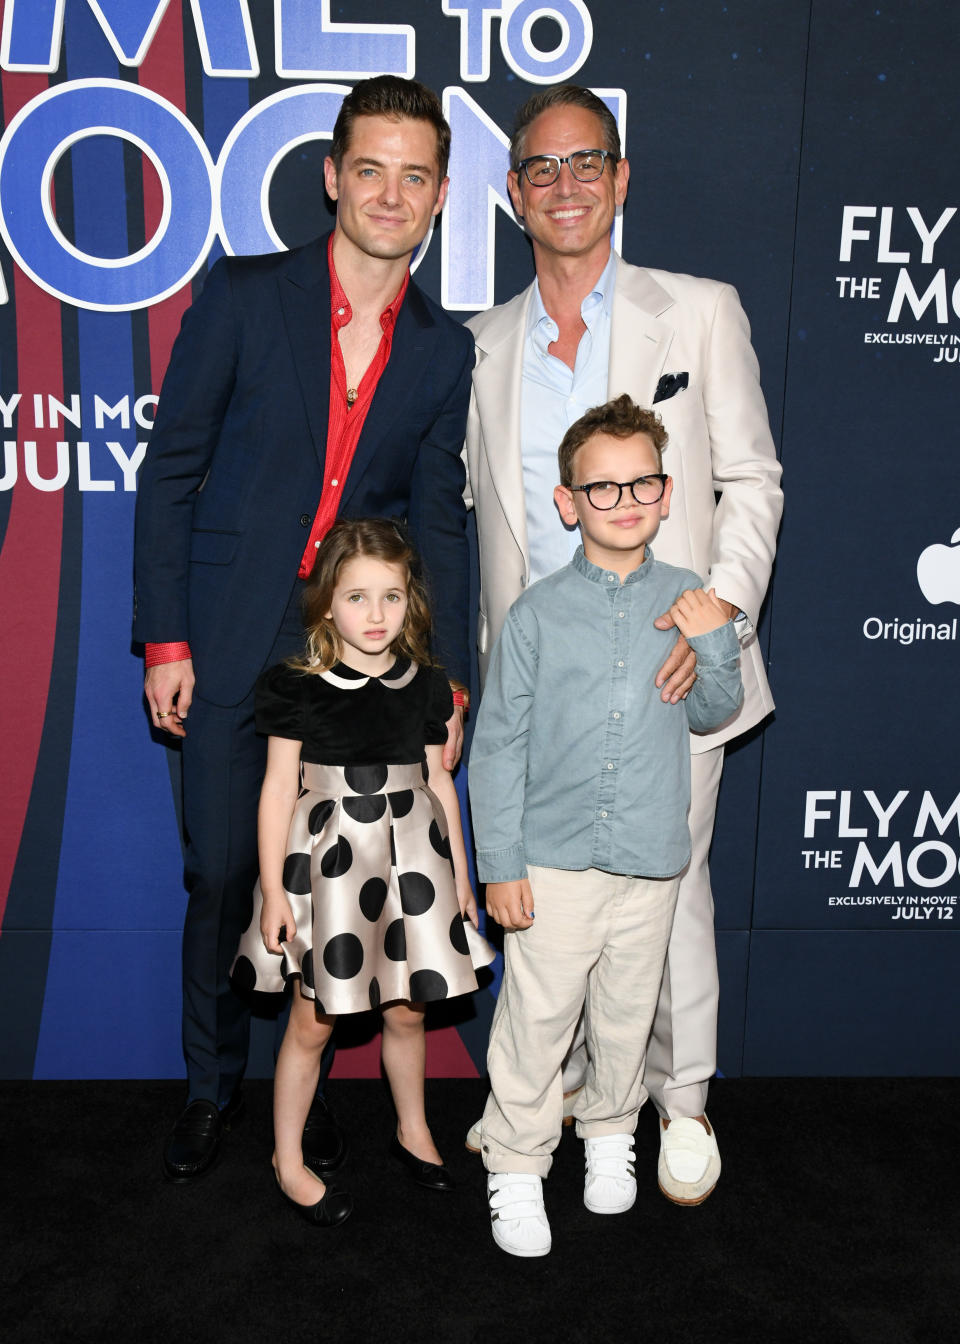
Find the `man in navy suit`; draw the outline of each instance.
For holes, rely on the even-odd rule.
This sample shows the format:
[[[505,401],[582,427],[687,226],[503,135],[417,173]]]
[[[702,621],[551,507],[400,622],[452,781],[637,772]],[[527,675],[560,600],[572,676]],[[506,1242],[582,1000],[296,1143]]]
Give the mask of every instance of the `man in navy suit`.
[[[151,442],[140,476],[136,514],[134,639],[146,645],[145,693],[153,725],[182,740],[185,882],[189,895],[183,942],[183,1039],[189,1086],[188,1101],[164,1146],[164,1168],[169,1179],[186,1182],[210,1170],[224,1131],[237,1116],[249,1037],[249,1008],[229,985],[228,973],[240,933],[249,921],[257,868],[256,811],[267,746],[254,730],[253,689],[258,673],[301,647],[300,593],[321,537],[337,515],[404,517],[419,547],[434,599],[437,653],[456,687],[467,680],[468,563],[461,458],[473,360],[473,339],[409,280],[409,261],[446,199],[450,132],[435,94],[416,82],[383,75],[358,84],[341,105],[325,170],[326,188],[338,209],[333,233],[293,252],[221,259],[186,316],[165,377]],[[343,1143],[319,1096],[304,1131],[305,1159],[321,1177],[342,1159]],[[462,742],[462,708],[456,708],[444,761],[452,769]]]

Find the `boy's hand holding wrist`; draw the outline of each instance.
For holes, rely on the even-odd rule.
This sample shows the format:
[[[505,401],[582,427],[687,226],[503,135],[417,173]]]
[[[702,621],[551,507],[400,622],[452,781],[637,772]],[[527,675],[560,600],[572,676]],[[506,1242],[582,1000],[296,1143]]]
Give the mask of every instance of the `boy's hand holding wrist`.
[[[707,594],[701,589],[691,589],[682,594],[667,612],[655,619],[654,624],[660,630],[678,629],[679,633],[673,649],[657,674],[655,684],[661,691],[661,700],[675,705],[687,696],[696,681],[696,655],[687,643],[686,636],[696,636],[720,627],[739,615],[739,610],[735,605],[717,597],[714,588]],[[712,620],[712,624],[697,628],[703,619]],[[694,618],[694,610],[700,614]]]
[[[488,883],[486,889],[486,913],[491,916],[507,931],[517,931],[530,928],[534,921],[534,902],[529,880],[525,878],[518,880],[503,882]]]
[[[686,590],[674,601],[669,613],[675,625],[684,637],[688,638],[706,634],[725,625],[736,611],[730,604],[718,599],[714,588],[706,592],[700,588]]]

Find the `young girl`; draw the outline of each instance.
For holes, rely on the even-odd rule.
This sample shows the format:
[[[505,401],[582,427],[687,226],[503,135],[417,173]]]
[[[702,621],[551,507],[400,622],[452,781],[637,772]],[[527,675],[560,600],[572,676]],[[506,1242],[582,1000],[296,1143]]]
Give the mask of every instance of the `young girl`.
[[[258,817],[260,869],[251,924],[241,939],[232,974],[247,988],[275,993],[290,976],[300,980],[276,1066],[274,1095],[275,1171],[281,1191],[313,1224],[334,1225],[350,1215],[351,1195],[328,1181],[326,1186],[302,1163],[301,1136],[318,1080],[321,1056],[338,1014],[383,1008],[382,1058],[399,1120],[390,1149],[420,1183],[439,1190],[453,1186],[426,1123],[424,1107],[424,1004],[477,988],[461,917],[478,920],[470,886],[456,790],[440,759],[453,706],[449,684],[428,653],[429,610],[412,549],[392,522],[371,519],[337,522],[321,544],[303,602],[308,645],[302,659],[268,669],[257,684],[257,729],[268,734],[268,755]]]

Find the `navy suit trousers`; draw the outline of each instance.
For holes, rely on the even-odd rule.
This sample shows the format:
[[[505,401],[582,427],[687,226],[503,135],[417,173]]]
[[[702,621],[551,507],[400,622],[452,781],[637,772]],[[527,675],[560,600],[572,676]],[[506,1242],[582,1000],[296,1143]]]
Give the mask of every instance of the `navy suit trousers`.
[[[229,973],[239,938],[252,916],[253,887],[258,873],[257,810],[266,761],[266,739],[255,732],[253,689],[237,707],[216,706],[203,698],[201,684],[190,709],[182,752],[185,877],[188,899],[182,949],[183,1033],[190,1101],[200,1097],[225,1106],[242,1077],[249,1047],[250,1005],[230,984]],[[301,650],[304,637],[300,614],[301,582],[296,582],[267,667]]]

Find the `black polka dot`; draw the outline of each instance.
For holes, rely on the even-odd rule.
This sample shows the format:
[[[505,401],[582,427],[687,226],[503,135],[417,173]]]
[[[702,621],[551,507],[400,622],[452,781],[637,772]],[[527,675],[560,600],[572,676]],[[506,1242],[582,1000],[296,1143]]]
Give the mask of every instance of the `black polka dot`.
[[[364,796],[343,796],[342,801],[343,810],[354,820],[361,823],[372,823],[380,820],[386,812],[386,796],[382,794],[372,794]]]
[[[388,885],[380,878],[374,877],[367,880],[360,889],[359,896],[359,903],[361,911],[365,918],[372,922],[376,922],[381,915],[388,892]]]
[[[391,826],[390,835],[390,860],[392,868],[396,868],[397,862],[395,838],[395,834],[393,829]]]
[[[451,923],[449,932],[451,944],[458,953],[468,955],[469,951],[463,918],[459,914],[454,917]]]
[[[423,969],[413,973],[410,978],[410,999],[414,1002],[420,1002],[447,998],[448,987],[445,978],[438,972],[428,969]]]
[[[245,955],[239,955],[234,965],[231,976],[232,981],[236,988],[242,991],[253,991],[256,985],[256,971],[251,961]]]
[[[341,836],[336,843],[325,852],[321,860],[321,873],[326,879],[340,877],[348,871],[351,865],[353,857],[352,849],[346,838]]]
[[[323,953],[323,963],[327,972],[335,978],[345,980],[353,978],[361,969],[364,957],[363,946],[359,938],[351,933],[343,933],[334,936],[326,943]]]
[[[423,874],[415,871],[410,871],[399,875],[399,884],[401,903],[404,914],[412,916],[423,914],[431,907],[435,899],[435,888],[429,878]]]
[[[405,816],[411,811],[414,800],[414,790],[403,790],[401,791],[393,792],[388,795],[392,814],[395,819]]]
[[[308,826],[310,833],[315,836],[319,834],[337,806],[335,800],[324,800],[313,807],[309,813]]]
[[[344,776],[347,787],[357,794],[372,794],[380,791],[386,783],[388,776],[388,768],[382,765],[345,766]]]
[[[370,983],[369,990],[369,999],[371,1007],[375,1009],[379,1007],[381,999],[380,986],[377,978],[373,977]]]
[[[384,936],[384,952],[388,959],[399,962],[406,959],[406,944],[404,923],[402,918],[398,918],[389,925]]]
[[[283,887],[292,894],[307,894],[311,891],[310,868],[310,855],[297,852],[287,855],[284,861],[282,879]]]
[[[423,780],[426,783],[429,779],[429,770],[425,758],[421,763],[421,772]]]
[[[432,848],[442,857],[448,859],[451,857],[449,841],[442,831],[436,820],[431,823],[429,831],[429,837]]]
[[[305,985],[311,989],[315,989],[315,982],[313,962],[313,950],[308,948],[301,961],[301,974]]]

